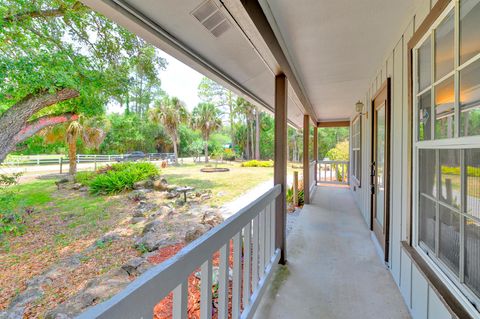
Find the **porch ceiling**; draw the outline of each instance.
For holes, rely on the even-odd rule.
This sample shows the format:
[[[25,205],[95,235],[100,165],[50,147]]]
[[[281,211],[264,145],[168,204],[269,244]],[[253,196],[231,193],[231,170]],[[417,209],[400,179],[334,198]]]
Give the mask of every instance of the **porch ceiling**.
[[[379,64],[387,54],[387,50],[395,44],[413,11],[415,0],[368,0],[362,1],[340,0],[244,0],[259,2],[270,25],[291,70],[289,83],[288,118],[291,124],[301,128],[304,113],[309,113],[314,121],[348,120],[355,110],[353,106],[358,99],[362,99]],[[186,64],[253,102],[273,112],[274,98],[274,76],[285,66],[271,50],[272,37],[266,39],[238,0],[209,0],[229,22],[230,28],[219,36],[215,36],[191,13],[205,4],[206,0],[114,0],[80,0],[87,5],[105,15]]]
[[[319,120],[347,119],[353,114],[355,102],[363,97],[376,70],[387,55],[387,49],[392,48],[401,35],[402,28],[406,27],[408,17],[413,15],[415,0],[374,0],[362,1],[340,0],[259,0],[261,5],[297,77],[302,84]]]
[[[207,1],[203,0],[164,0],[160,2],[155,0],[80,0],[85,4],[120,24],[184,63],[258,105],[273,112],[274,98],[274,83],[275,67],[269,66],[251,43],[232,16],[218,0],[210,0],[228,21],[230,26],[227,31],[218,36],[213,35],[192,13]],[[290,123],[298,127],[302,127],[304,110],[293,90],[289,88],[288,110]]]

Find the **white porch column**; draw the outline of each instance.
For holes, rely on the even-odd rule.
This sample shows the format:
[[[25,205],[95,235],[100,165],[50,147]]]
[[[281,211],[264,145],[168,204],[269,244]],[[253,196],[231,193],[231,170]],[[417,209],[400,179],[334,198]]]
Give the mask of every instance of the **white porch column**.
[[[274,167],[274,184],[280,184],[282,188],[281,194],[277,197],[275,206],[276,210],[275,215],[276,228],[275,237],[275,247],[281,249],[281,257],[279,261],[280,264],[286,264],[286,203],[287,173],[287,103],[288,99],[287,94],[288,89],[286,76],[283,74],[278,74],[275,79],[275,134]]]
[[[309,205],[310,201],[310,186],[309,169],[310,165],[309,154],[309,125],[310,119],[309,115],[305,114],[304,116],[303,131],[303,179],[304,199],[304,203]]]

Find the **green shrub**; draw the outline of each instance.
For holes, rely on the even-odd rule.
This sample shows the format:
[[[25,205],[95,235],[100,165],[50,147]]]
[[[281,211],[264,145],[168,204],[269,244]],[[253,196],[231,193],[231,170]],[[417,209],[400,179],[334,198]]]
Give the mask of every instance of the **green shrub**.
[[[460,167],[454,167],[442,166],[441,170],[442,172],[442,174],[449,175],[460,175]],[[480,177],[480,168],[471,166],[468,166],[467,169],[467,175],[470,177]]]
[[[141,181],[159,174],[159,171],[154,164],[146,162],[133,163],[127,162],[129,163],[121,163],[112,165],[111,169],[101,174],[97,174],[94,179],[90,181],[89,185],[91,194],[113,194],[132,189],[135,182]]]
[[[16,236],[21,235],[25,232],[26,228],[24,221],[24,217],[22,213],[18,212],[13,209],[14,204],[17,200],[17,195],[15,192],[8,190],[4,190],[0,197],[0,237],[6,234],[12,234]]]
[[[94,172],[77,172],[75,176],[75,180],[76,182],[86,186],[89,186],[90,182],[98,175]]]
[[[271,160],[265,161],[255,160],[251,160],[242,163],[242,167],[272,167],[274,166],[274,162]]]

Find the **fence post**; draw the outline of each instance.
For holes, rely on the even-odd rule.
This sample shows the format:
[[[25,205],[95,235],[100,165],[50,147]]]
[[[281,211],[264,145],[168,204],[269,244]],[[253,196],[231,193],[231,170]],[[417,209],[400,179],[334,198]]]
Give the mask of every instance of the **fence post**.
[[[60,174],[62,174],[63,164],[63,157],[64,156],[60,157]]]
[[[37,154],[37,165],[41,164],[40,163],[40,155]]]
[[[94,155],[94,171],[98,170],[97,169],[97,157],[98,156]]]
[[[296,208],[297,205],[298,207],[298,171],[294,171],[293,186],[293,202]],[[305,185],[304,186],[305,188]]]

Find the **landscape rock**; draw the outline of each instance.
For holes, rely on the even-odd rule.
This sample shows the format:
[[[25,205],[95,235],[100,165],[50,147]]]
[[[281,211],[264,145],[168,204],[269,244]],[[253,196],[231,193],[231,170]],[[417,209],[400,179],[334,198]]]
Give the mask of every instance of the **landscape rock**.
[[[159,216],[168,216],[173,210],[174,209],[167,205],[164,205],[154,212],[155,213],[150,214],[150,218],[156,217]]]
[[[72,185],[72,189],[75,190],[80,190],[83,186],[83,185],[79,183],[75,183]]]
[[[153,189],[157,191],[164,191],[168,190],[168,185],[164,179],[160,179],[162,180],[157,180],[153,181]]]
[[[149,212],[157,208],[158,206],[157,204],[149,202],[143,200],[139,202],[139,203],[135,209],[136,214],[137,213],[139,213],[143,216],[148,212]],[[134,216],[137,217],[141,217],[139,216]]]
[[[82,187],[78,190],[81,192],[88,192],[88,187],[84,186],[85,187]]]
[[[143,212],[139,210],[134,210],[132,216],[134,218],[144,218],[146,214]]]
[[[177,192],[173,190],[174,191],[169,191],[166,196],[167,199],[171,199],[175,198],[179,196],[178,192]]]
[[[200,196],[200,200],[203,201],[210,199],[212,196],[208,193],[204,193],[206,194],[203,194]]]
[[[149,189],[153,189],[154,185],[154,182],[151,180],[142,180],[144,181],[135,182],[133,186],[133,189],[136,190]]]
[[[102,277],[91,280],[86,287],[74,296],[58,306],[57,308],[47,313],[45,318],[50,319],[69,318],[73,317],[82,312],[87,308],[97,303],[107,299],[121,290],[131,281],[127,272],[121,269],[109,273]]]
[[[146,194],[150,191],[146,189],[136,189],[138,190],[134,190],[128,194],[128,198],[131,200],[135,201],[139,201],[146,200]]]
[[[136,224],[144,222],[147,220],[145,217],[133,217],[131,220],[131,224]]]
[[[184,238],[187,243],[189,243],[195,240],[209,230],[210,229],[206,226],[202,224],[199,224],[188,230],[187,231]]]
[[[42,289],[40,288],[27,288],[24,292],[15,297],[12,301],[10,305],[10,307],[14,308],[15,307],[22,307],[42,297],[44,293]]]
[[[201,224],[206,225],[207,225],[212,228],[220,224],[224,221],[223,217],[219,211],[215,210],[208,210],[203,213],[203,215],[201,219]]]
[[[145,226],[142,233],[144,235],[150,232],[156,232],[161,229],[160,228],[163,223],[162,220],[161,220],[157,218],[157,219],[154,220],[145,225]]]
[[[140,257],[137,257],[130,259],[127,263],[120,267],[130,275],[134,275],[136,276],[141,274],[153,265],[147,260],[147,258]]]
[[[171,238],[164,234],[152,232],[149,232],[135,242],[135,247],[144,249],[150,252],[154,251],[160,248],[178,243],[178,240]]]
[[[118,240],[121,238],[121,235],[114,231],[112,231],[103,235],[99,240],[100,241],[104,243],[106,242],[110,242]]]

